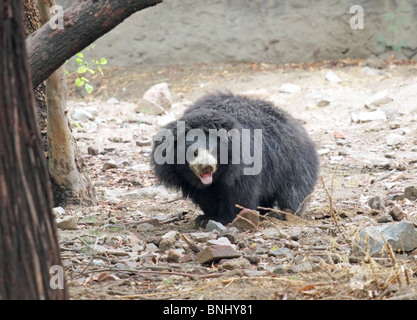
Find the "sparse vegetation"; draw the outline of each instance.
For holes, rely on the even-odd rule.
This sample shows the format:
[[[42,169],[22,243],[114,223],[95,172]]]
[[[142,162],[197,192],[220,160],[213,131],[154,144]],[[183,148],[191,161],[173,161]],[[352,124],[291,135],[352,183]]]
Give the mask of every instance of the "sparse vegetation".
[[[87,61],[86,57],[84,52],[80,52],[74,57],[69,60],[74,60],[78,66],[75,71],[71,73],[66,69],[66,74],[68,79],[73,75],[78,74],[74,82],[75,87],[84,87],[87,94],[91,94],[94,89],[90,82],[90,81],[87,77],[88,74],[93,75],[98,71],[104,77],[102,66],[107,64],[107,59],[103,57],[99,59],[91,59],[92,63]],[[94,48],[95,44],[91,44],[85,51],[87,53]]]

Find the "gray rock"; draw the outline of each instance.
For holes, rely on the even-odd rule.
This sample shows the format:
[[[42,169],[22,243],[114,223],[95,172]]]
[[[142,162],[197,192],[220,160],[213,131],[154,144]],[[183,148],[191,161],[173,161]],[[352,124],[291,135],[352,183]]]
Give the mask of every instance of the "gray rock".
[[[403,136],[395,133],[391,133],[386,136],[386,142],[388,146],[394,146],[400,144],[403,140],[404,139]]]
[[[89,146],[87,151],[89,155],[95,156],[99,154],[99,149],[95,147],[91,146]]]
[[[88,106],[83,109],[88,112],[93,116],[93,120],[97,117],[99,113],[98,114],[98,109],[95,107],[92,106]]]
[[[153,199],[157,197],[165,198],[169,198],[170,196],[169,192],[167,191],[165,187],[161,186],[148,186],[150,187],[145,187],[137,190],[126,192],[121,192],[118,196],[120,199],[125,200],[136,200],[149,199]]]
[[[316,105],[319,107],[325,107],[329,105],[330,103],[330,101],[323,99],[321,100],[319,100]]]
[[[221,223],[213,220],[209,220],[206,226],[205,230],[209,232],[211,231],[215,231],[216,230],[221,232],[226,230],[226,227]]]
[[[312,272],[314,267],[312,263],[308,261],[305,261],[293,266],[286,271],[289,273],[295,273],[304,272],[302,273]]]
[[[69,216],[62,219],[58,219],[56,220],[57,224],[57,227],[63,230],[77,230],[78,228],[78,221],[77,217],[73,216]]]
[[[177,262],[181,260],[184,256],[184,255],[177,250],[173,249],[170,249],[168,252],[167,258],[167,262]]]
[[[394,122],[390,123],[390,126],[389,124],[390,129],[395,130],[393,129],[397,129],[401,127],[401,123],[397,121],[392,121]]]
[[[136,230],[139,232],[148,232],[153,231],[155,230],[155,226],[151,224],[147,223],[142,223],[137,225]]]
[[[233,260],[229,260],[224,262],[220,265],[219,266],[219,270],[229,270],[242,269],[246,269],[251,267],[250,262],[246,259],[242,257],[240,257],[238,258]]]
[[[402,221],[397,223],[391,223],[387,225],[374,227],[368,227],[363,229],[356,233],[355,238],[355,242],[360,248],[354,246],[354,249],[357,253],[366,252],[367,248],[367,238],[369,238],[369,249],[372,256],[380,255],[384,247],[385,243],[384,238],[391,247],[393,251],[398,252],[406,251],[407,252],[417,248],[417,232],[412,222],[406,221]]]
[[[417,198],[417,188],[414,186],[410,186],[406,188],[404,192],[404,197],[410,200],[416,200]]]
[[[319,156],[324,155],[325,155],[331,152],[331,150],[327,148],[323,148],[325,149],[321,149],[317,150],[317,152]]]
[[[385,214],[381,216],[377,219],[378,224],[379,223],[388,223],[393,222],[393,218],[392,216],[388,214]]]
[[[173,248],[176,242],[175,239],[174,239],[164,238],[166,239],[161,239],[161,241],[159,243],[159,249],[163,251]]]
[[[261,258],[261,256],[256,254],[248,254],[250,255],[245,255],[244,258],[245,258],[252,264],[256,264],[260,262]]]
[[[134,110],[137,113],[144,113],[152,115],[163,115],[167,113],[168,112],[164,108],[145,99],[140,99],[137,105]]]
[[[221,231],[219,235],[222,237],[224,237],[228,238],[231,243],[236,243],[238,239],[239,234],[239,230],[236,228],[234,227],[231,227],[227,228],[225,229],[227,230]]]
[[[375,197],[370,198],[367,203],[368,203],[369,207],[372,209],[382,210],[384,207],[384,205],[380,197],[379,196],[375,196]]]
[[[170,109],[172,102],[171,94],[167,83],[160,83],[155,85],[146,91],[143,96],[143,99],[152,103],[166,110]]]
[[[285,269],[281,266],[277,266],[272,272],[275,274],[281,275],[286,273]]]
[[[387,120],[387,117],[385,112],[379,110],[377,111],[366,112],[352,113],[351,116],[351,120],[354,122],[359,123],[363,123],[373,121],[383,120],[383,121]]]
[[[56,216],[59,216],[64,214],[65,213],[65,209],[61,207],[56,207],[52,209],[52,213]]]
[[[293,251],[289,249],[284,247],[285,248],[279,248],[275,250],[270,250],[268,254],[268,256],[283,257],[289,258],[295,255]]]
[[[158,252],[159,250],[159,249],[155,244],[151,243],[147,243],[145,248],[145,252]]]
[[[73,120],[78,121],[86,121],[90,120],[90,121],[94,120],[95,117],[94,116],[91,112],[88,111],[83,108],[75,108],[71,116]]]
[[[225,237],[221,237],[217,239],[208,240],[207,243],[211,245],[232,245],[229,240],[229,239]]]
[[[99,259],[93,259],[92,261],[92,265],[95,266],[97,266],[102,267],[106,265],[106,264],[103,260]]]
[[[197,242],[205,242],[212,238],[213,233],[209,232],[193,232],[195,233],[190,233],[189,235],[191,239]]]
[[[384,108],[381,110],[385,113],[386,117],[388,120],[392,120],[398,117],[398,113],[397,110],[390,108]]]
[[[139,146],[143,147],[144,146],[151,146],[153,141],[151,138],[142,137],[140,138],[136,141],[136,145]]]
[[[147,164],[135,164],[137,165],[133,165],[130,169],[131,171],[138,172],[143,172],[151,170],[151,167]]]
[[[395,155],[397,153],[393,152],[388,152],[384,154],[384,157],[388,159],[394,159],[396,158]]]
[[[389,212],[389,214],[393,219],[395,221],[400,221],[404,218],[404,214],[401,207],[397,205],[394,205]]]
[[[161,238],[163,239],[167,239],[176,240],[178,237],[178,233],[179,235],[178,231],[173,230],[171,231],[170,231],[164,234]]]
[[[105,170],[111,169],[118,168],[118,166],[116,162],[112,160],[108,160],[110,161],[105,162],[102,167],[102,170],[107,171]]]
[[[263,230],[262,233],[266,238],[280,238],[280,237],[282,233],[278,229],[274,228],[267,228]]]
[[[382,104],[384,104],[390,101],[390,99],[388,95],[388,91],[387,89],[378,92],[370,97],[365,101],[365,106],[369,107],[374,106],[378,106]]]

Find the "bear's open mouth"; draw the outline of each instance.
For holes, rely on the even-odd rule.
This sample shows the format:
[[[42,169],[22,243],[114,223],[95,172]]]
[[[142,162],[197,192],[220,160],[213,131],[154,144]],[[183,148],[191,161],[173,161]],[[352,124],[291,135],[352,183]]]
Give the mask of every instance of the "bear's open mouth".
[[[199,175],[201,181],[204,185],[208,185],[212,183],[213,178],[212,177],[212,172],[204,172]]]

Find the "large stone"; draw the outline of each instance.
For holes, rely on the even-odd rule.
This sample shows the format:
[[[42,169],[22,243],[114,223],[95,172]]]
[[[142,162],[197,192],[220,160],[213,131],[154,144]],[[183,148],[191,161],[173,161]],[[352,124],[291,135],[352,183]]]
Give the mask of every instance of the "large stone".
[[[416,200],[417,198],[417,188],[415,186],[411,186],[406,188],[405,187],[404,196],[404,197],[410,200]]]
[[[259,214],[257,211],[248,209],[243,209],[236,217],[232,222],[231,225],[232,227],[236,227],[238,230],[243,231],[245,230],[256,231],[258,227],[259,221]]]
[[[172,104],[172,100],[170,91],[167,83],[160,83],[155,85],[146,91],[143,96],[143,99],[149,102],[166,110],[170,109]]]
[[[219,260],[222,259],[227,259],[236,258],[240,256],[241,254],[235,250],[232,246],[228,245],[213,245],[205,248],[197,254],[197,258],[198,260],[201,264],[214,262]]]
[[[374,106],[378,106],[382,104],[384,104],[390,101],[390,99],[388,95],[388,91],[387,89],[378,92],[370,97],[365,101],[365,106],[369,107]]]
[[[205,228],[208,232],[217,230],[218,231],[225,231],[226,229],[226,227],[221,223],[213,220],[209,220]]]
[[[367,238],[369,238],[369,248],[371,256],[377,256],[382,254],[385,243],[384,238],[391,247],[394,252],[407,252],[411,251],[417,247],[417,232],[412,222],[407,221],[402,221],[398,223],[391,223],[383,226],[369,227],[363,229],[356,233],[355,238],[355,242],[359,247],[353,246],[356,253],[366,252],[368,250],[367,245]]]
[[[86,121],[90,120],[91,121],[95,119],[95,116],[90,112],[83,108],[75,108],[71,116],[74,121]]]

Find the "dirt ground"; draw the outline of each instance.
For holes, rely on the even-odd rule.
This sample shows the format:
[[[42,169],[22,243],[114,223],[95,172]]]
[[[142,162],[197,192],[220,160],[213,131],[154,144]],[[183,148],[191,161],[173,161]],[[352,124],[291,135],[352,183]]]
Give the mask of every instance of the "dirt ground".
[[[400,196],[408,186],[417,186],[417,64],[377,61],[340,61],[319,64],[282,66],[263,64],[214,65],[175,65],[154,70],[106,69],[104,78],[95,78],[94,83],[97,88],[92,96],[84,97],[77,90],[71,90],[69,96],[69,116],[75,108],[94,106],[99,112],[94,121],[71,122],[86,168],[96,189],[99,202],[97,206],[68,206],[60,217],[76,217],[76,230],[59,230],[60,245],[71,299],[243,299],[247,300],[268,299],[417,299],[417,252],[388,253],[379,257],[370,257],[354,250],[355,233],[364,227],[379,225],[395,205],[403,215],[402,219],[417,223],[417,202]],[[149,165],[150,141],[160,125],[173,120],[193,101],[202,94],[219,89],[265,98],[288,111],[301,121],[315,142],[321,155],[321,175],[303,219],[288,214],[286,221],[270,218],[262,220],[257,231],[242,231],[227,237],[242,257],[203,265],[197,261],[196,255],[182,238],[182,233],[203,249],[208,241],[220,237],[219,233],[199,230],[194,226],[194,219],[201,213],[200,209],[173,190],[166,190],[159,186]],[[140,102],[143,93],[153,85],[162,82],[168,82],[174,104],[167,115],[152,115]],[[381,120],[357,121],[360,112],[381,111],[387,118]],[[377,196],[382,199],[382,209],[370,209],[368,200]],[[182,254],[181,260],[173,262],[167,253],[173,248]],[[292,93],[283,92],[281,85],[291,83],[300,87]],[[334,82],[325,79],[330,70],[342,80]],[[171,242],[161,241],[169,231],[177,231]],[[388,90],[381,99],[375,101],[375,94]],[[91,147],[99,151],[98,155],[88,154]],[[108,162],[117,164],[113,167],[104,165]]]

